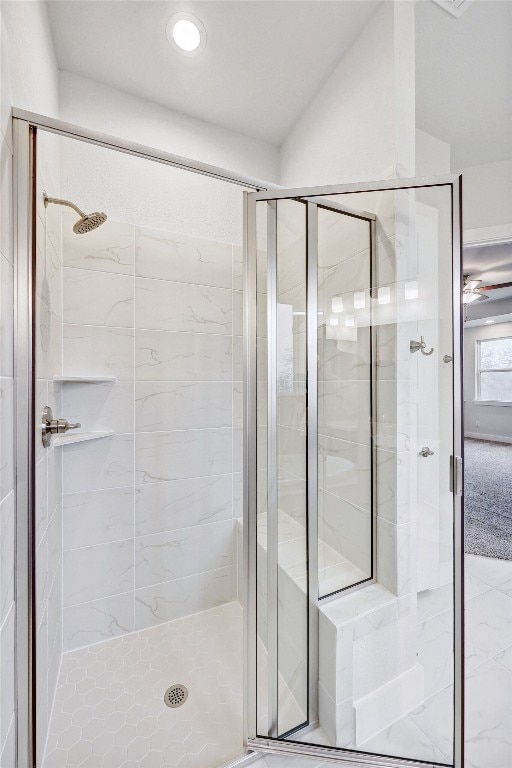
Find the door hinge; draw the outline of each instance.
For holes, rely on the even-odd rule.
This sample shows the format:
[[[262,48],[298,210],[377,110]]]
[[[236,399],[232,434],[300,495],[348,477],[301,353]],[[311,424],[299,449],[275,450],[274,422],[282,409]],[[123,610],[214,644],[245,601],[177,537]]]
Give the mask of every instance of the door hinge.
[[[461,457],[452,455],[450,458],[450,491],[456,495],[461,495],[463,487],[463,461]]]

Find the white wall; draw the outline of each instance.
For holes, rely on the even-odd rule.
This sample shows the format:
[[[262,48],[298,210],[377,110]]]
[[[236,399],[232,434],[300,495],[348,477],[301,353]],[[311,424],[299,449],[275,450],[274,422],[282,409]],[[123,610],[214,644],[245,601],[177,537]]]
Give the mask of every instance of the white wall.
[[[425,176],[450,173],[450,144],[439,139],[421,130],[416,129],[416,176]]]
[[[463,173],[464,195],[463,218],[464,230],[503,225],[509,225],[509,234],[512,235],[512,159],[494,163],[464,168]]]
[[[464,341],[464,353],[465,357],[464,374],[464,390],[465,434],[472,437],[480,436],[484,439],[497,439],[504,438],[512,443],[512,406],[503,406],[481,405],[475,404],[476,390],[476,342],[481,339],[487,339],[508,336],[512,336],[512,322],[465,328]]]
[[[278,147],[182,114],[145,100],[67,72],[61,72],[59,78],[60,118],[72,123],[203,162],[222,167],[238,173],[269,181],[277,182],[278,168]]]
[[[57,114],[57,72],[44,4],[33,2],[2,2],[0,6],[1,33],[0,42],[0,104],[1,108],[0,163],[0,250],[1,310],[0,401],[0,557],[2,564],[0,578],[0,645],[2,692],[0,699],[0,764],[9,768],[15,765],[14,670],[15,659],[14,542],[15,521],[14,512],[13,336],[13,275],[14,263],[12,207],[12,136],[10,117],[12,105],[53,115]],[[44,569],[37,594],[38,624],[38,650],[44,657],[48,650],[55,650],[50,663],[42,662],[37,682],[41,692],[38,714],[43,725],[42,736],[38,732],[38,740],[44,735],[48,685],[53,685],[60,660],[59,644],[50,639],[47,630],[48,603],[50,592],[46,558],[37,564]],[[50,553],[53,574],[59,571],[58,553],[48,548],[47,525],[37,528],[45,542],[38,551],[43,555]],[[39,463],[42,495],[40,510],[46,515],[46,465]],[[44,163],[46,170],[52,165],[52,173],[58,173],[58,167],[53,164],[54,156],[49,152]],[[52,614],[57,635],[59,628],[58,610]]]
[[[2,112],[2,131],[8,130],[7,121],[11,106],[53,116],[58,116],[58,72],[45,4],[40,2],[17,2],[13,0],[4,0],[1,5],[2,31],[1,43],[2,47],[2,77],[1,90]]]
[[[381,5],[359,37],[298,121],[295,127],[282,145],[280,182],[285,185],[340,183],[408,175],[414,173],[414,3],[386,3]]]

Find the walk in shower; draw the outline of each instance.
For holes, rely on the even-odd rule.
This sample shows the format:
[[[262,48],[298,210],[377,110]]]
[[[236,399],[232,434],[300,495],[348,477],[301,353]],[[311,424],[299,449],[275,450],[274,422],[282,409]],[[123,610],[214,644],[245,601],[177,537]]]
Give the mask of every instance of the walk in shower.
[[[21,597],[19,635],[32,629],[32,698],[35,717],[25,727],[35,730],[34,765],[44,768],[186,765],[190,768],[217,768],[243,753],[243,623],[237,564],[238,519],[242,517],[242,342],[243,194],[245,186],[37,128],[29,132],[24,122],[23,149],[30,149],[33,250],[32,292],[34,369],[28,409],[18,400],[19,425],[31,414],[34,476],[31,528],[18,534],[27,535],[34,566],[32,621],[24,627]],[[20,744],[26,749],[30,741],[20,724]]]
[[[20,766],[43,768],[217,768],[237,762],[249,749],[376,766],[429,765],[462,767],[462,620],[460,500],[459,178],[302,190],[269,190],[265,184],[43,119],[15,119],[17,191],[17,379],[18,745]]]

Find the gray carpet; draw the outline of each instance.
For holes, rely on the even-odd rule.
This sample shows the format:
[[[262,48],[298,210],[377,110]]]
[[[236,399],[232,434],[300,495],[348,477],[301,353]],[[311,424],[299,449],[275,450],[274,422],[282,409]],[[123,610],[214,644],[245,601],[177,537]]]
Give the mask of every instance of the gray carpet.
[[[512,560],[512,445],[466,438],[465,443],[465,467],[464,476],[465,498],[465,551],[469,553],[507,560]]]

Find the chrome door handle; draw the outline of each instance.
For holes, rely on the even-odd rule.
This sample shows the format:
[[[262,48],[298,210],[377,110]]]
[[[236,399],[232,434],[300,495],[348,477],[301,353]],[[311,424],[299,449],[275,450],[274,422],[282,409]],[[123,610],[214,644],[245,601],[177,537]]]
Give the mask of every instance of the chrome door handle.
[[[52,435],[57,434],[63,434],[72,429],[77,429],[81,428],[81,423],[69,423],[67,419],[54,419],[53,416],[52,410],[49,406],[45,406],[42,413],[42,441],[44,447],[49,447],[51,444]]]
[[[420,451],[418,455],[424,457],[426,457],[434,455],[434,453],[428,446],[424,446]]]

